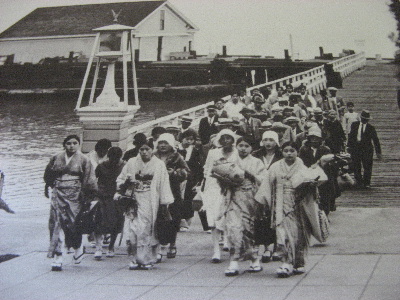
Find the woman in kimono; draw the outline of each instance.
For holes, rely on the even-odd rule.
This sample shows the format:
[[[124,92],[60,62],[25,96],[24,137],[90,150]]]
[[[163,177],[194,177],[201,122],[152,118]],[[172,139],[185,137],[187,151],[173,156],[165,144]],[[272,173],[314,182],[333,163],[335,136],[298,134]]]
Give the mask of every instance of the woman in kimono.
[[[169,176],[170,186],[174,199],[173,203],[169,207],[169,211],[172,217],[175,231],[171,236],[167,253],[166,252],[167,248],[166,245],[161,245],[161,250],[158,259],[159,263],[165,254],[169,258],[175,258],[177,253],[176,244],[177,233],[180,228],[180,224],[182,217],[183,200],[182,197],[181,186],[186,180],[190,170],[183,157],[176,151],[175,146],[176,141],[173,135],[169,133],[165,133],[160,135],[156,142],[157,148],[155,156],[165,163]]]
[[[187,178],[186,184],[182,184],[183,196],[183,203],[181,213],[182,220],[180,226],[180,231],[187,231],[191,223],[191,220],[194,215],[194,212],[192,208],[192,201],[196,194],[195,189],[196,186],[201,184],[203,177],[203,165],[204,163],[203,152],[201,148],[195,146],[194,144],[198,136],[196,131],[190,128],[181,134],[181,143],[177,151],[185,160],[187,164],[190,169],[190,173]]]
[[[135,185],[134,194],[137,204],[137,209],[130,209],[125,215],[125,235],[127,236],[128,254],[130,258],[129,270],[136,270],[143,269],[148,270],[152,268],[157,259],[157,248],[159,243],[155,231],[155,223],[159,209],[167,209],[167,205],[173,202],[173,197],[171,192],[168,173],[164,163],[153,155],[152,143],[147,142],[139,148],[139,154],[136,158],[131,158],[122,170],[121,174],[117,177],[117,186],[120,192],[129,184]],[[121,196],[118,192],[113,199],[117,199]]]
[[[276,270],[279,277],[290,277],[293,273],[298,274],[304,273],[305,256],[308,246],[311,229],[308,224],[305,213],[300,203],[301,200],[295,190],[304,180],[304,174],[308,171],[301,159],[297,157],[298,150],[296,144],[292,142],[286,142],[282,146],[283,159],[273,164],[269,170],[268,178],[264,180],[256,196],[256,200],[262,203],[267,203],[272,212],[272,225],[276,230],[278,250],[282,251],[282,257],[283,265]]]
[[[239,158],[237,149],[234,147],[236,136],[230,129],[222,129],[215,138],[215,143],[218,148],[209,151],[204,168],[205,183],[202,197],[203,201],[203,209],[206,211],[208,224],[212,231],[212,236],[214,249],[214,253],[212,257],[212,263],[221,263],[221,254],[219,244],[220,237],[225,227],[224,224],[224,191],[221,187],[217,179],[213,177],[212,170],[214,166],[230,162],[237,163]]]
[[[258,150],[252,153],[253,156],[261,160],[264,164],[266,169],[269,170],[272,165],[283,158],[281,150],[279,146],[279,137],[277,133],[271,130],[264,132],[262,138],[261,145],[262,147]],[[262,263],[267,263],[271,260],[281,260],[279,254],[272,250],[277,248],[275,247],[271,247],[275,245],[276,239],[276,235],[274,230],[270,230],[269,232],[265,232],[261,238],[264,244],[264,252],[261,259]],[[271,220],[271,211],[268,209],[266,209],[265,214],[268,224]]]
[[[239,259],[244,260],[252,260],[248,272],[258,272],[262,271],[254,243],[254,223],[256,218],[262,211],[262,206],[253,199],[260,183],[265,175],[265,168],[261,161],[249,154],[252,152],[252,139],[247,137],[240,137],[236,144],[239,156],[238,165],[244,172],[244,180],[239,186],[231,188],[231,193],[227,193],[230,197],[225,197],[225,232],[230,250],[230,264],[228,268],[225,272],[225,276],[235,276],[239,274],[239,268],[238,263]]]
[[[117,236],[122,230],[124,219],[123,212],[122,210],[113,199],[113,197],[117,190],[116,179],[120,174],[125,163],[121,160],[122,154],[121,148],[117,147],[111,147],[107,154],[108,160],[105,161],[99,164],[95,170],[95,174],[98,179],[99,203],[100,209],[97,210],[95,235],[96,247],[94,258],[98,260],[102,259],[102,253],[103,235],[110,234],[110,241],[108,248],[107,257],[114,257],[114,246]]]
[[[66,248],[73,248],[75,251],[73,256],[75,264],[79,264],[84,254],[84,248],[82,245],[82,234],[76,230],[75,223],[76,217],[80,211],[84,202],[92,199],[97,188],[95,175],[93,166],[88,158],[80,152],[80,138],[74,134],[66,137],[63,143],[64,151],[52,157],[46,168],[44,176],[45,185],[45,196],[49,198],[48,187],[52,188],[50,215],[49,221],[50,239],[50,245],[48,253],[48,258],[54,258],[52,265],[52,271],[61,271],[63,260],[63,243],[61,233],[63,231],[65,239],[65,244]]]

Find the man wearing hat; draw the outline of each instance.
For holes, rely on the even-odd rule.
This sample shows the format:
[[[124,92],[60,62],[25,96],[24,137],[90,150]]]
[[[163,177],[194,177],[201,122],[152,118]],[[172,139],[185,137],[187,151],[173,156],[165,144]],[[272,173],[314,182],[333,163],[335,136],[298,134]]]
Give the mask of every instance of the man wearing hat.
[[[201,119],[199,125],[199,131],[198,131],[201,141],[203,145],[208,144],[210,140],[210,136],[219,132],[216,125],[218,121],[218,117],[216,114],[216,106],[214,105],[210,105],[208,106],[207,107],[207,114],[208,116]]]
[[[238,128],[238,133],[252,138],[254,143],[254,147],[258,146],[261,139],[260,128],[262,123],[260,119],[254,118],[251,115],[255,113],[255,111],[246,107],[244,107],[240,112],[243,116],[243,117],[240,121],[239,130]]]
[[[317,162],[322,156],[331,153],[330,149],[322,144],[323,141],[321,129],[317,126],[312,126],[308,131],[307,139],[303,146],[299,149],[299,157],[302,159],[305,166],[309,167]]]
[[[378,159],[382,158],[380,143],[374,126],[369,124],[370,116],[370,112],[367,110],[363,110],[360,115],[360,121],[355,122],[351,125],[351,129],[348,138],[348,150],[351,155],[354,165],[354,175],[358,186],[368,188],[370,187],[372,171],[374,147],[377,155]],[[364,174],[362,176],[362,166],[364,170]]]
[[[284,123],[290,127],[290,130],[287,130],[285,133],[284,139],[289,141],[294,142],[296,141],[296,136],[302,132],[299,125],[300,121],[300,119],[296,117],[292,116],[290,116],[284,120]]]
[[[261,120],[262,123],[271,117],[271,115],[269,111],[265,106],[265,101],[262,97],[258,95],[254,95],[252,99],[253,104],[252,102],[248,107],[248,108],[254,110],[254,114],[253,117]]]
[[[279,140],[279,144],[280,146],[284,143],[288,141],[287,137],[288,135],[287,131],[291,130],[290,129],[290,127],[286,125],[281,122],[274,122],[272,125],[271,130],[276,132],[278,134]]]
[[[334,109],[337,113],[340,120],[341,118],[344,113],[343,108],[344,110],[345,106],[343,99],[341,97],[337,97],[337,93],[338,89],[334,87],[329,87],[328,90],[329,94],[328,96],[328,100],[330,107],[330,109]]]
[[[341,123],[337,118],[337,114],[335,110],[330,110],[324,123],[323,129],[325,132],[325,144],[331,149],[332,153],[337,154],[344,150],[344,143],[346,139],[346,136],[344,132],[343,127]]]
[[[180,141],[181,139],[182,133],[183,133],[188,130],[191,129],[190,126],[192,124],[193,118],[188,116],[183,116],[181,119],[181,126],[180,131],[178,135],[178,139],[176,140]]]

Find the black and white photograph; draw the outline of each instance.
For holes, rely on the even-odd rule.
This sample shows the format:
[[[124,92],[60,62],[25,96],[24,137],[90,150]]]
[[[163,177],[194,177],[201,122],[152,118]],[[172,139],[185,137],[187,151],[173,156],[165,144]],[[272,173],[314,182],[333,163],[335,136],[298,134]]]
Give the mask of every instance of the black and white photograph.
[[[0,300],[78,300],[82,299],[159,300],[399,300],[400,293],[400,0],[4,0],[0,2]]]

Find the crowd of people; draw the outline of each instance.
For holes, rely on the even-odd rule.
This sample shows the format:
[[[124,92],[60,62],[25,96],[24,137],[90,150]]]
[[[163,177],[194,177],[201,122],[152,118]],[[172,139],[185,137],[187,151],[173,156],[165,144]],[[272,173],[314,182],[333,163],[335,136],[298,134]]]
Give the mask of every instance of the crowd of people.
[[[73,248],[73,261],[79,265],[85,252],[82,242],[82,211],[86,210],[94,225],[89,236],[96,246],[95,259],[102,259],[102,244],[109,239],[107,257],[114,256],[114,246],[119,233],[126,242],[130,270],[148,270],[165,258],[175,258],[177,253],[177,233],[190,230],[192,217],[198,213],[204,231],[210,233],[213,246],[212,263],[221,263],[221,248],[230,252],[230,264],[224,275],[233,277],[239,274],[239,261],[250,261],[248,272],[261,272],[262,264],[274,260],[283,262],[276,272],[281,278],[304,273],[307,250],[311,236],[316,235],[305,203],[315,204],[326,216],[336,209],[335,199],[341,194],[340,178],[353,181],[347,173],[352,168],[357,187],[370,188],[374,147],[379,159],[381,151],[375,128],[369,124],[370,113],[364,109],[361,113],[354,112],[354,104],[336,96],[337,88],[330,88],[317,99],[307,93],[306,87],[302,85],[295,90],[290,84],[283,89],[253,90],[251,96],[243,92],[233,92],[230,100],[216,99],[214,105],[207,106],[207,116],[201,119],[197,130],[192,127],[192,119],[186,116],[180,120],[180,124],[153,128],[150,137],[140,132],[134,136],[133,148],[124,153],[119,147],[113,147],[108,139],[99,139],[93,151],[85,155],[80,152],[80,138],[75,135],[68,136],[63,143],[65,151],[52,157],[45,171],[45,195],[50,198],[49,189],[52,189],[49,225],[50,233],[50,245],[48,257],[53,258],[52,270],[61,271],[65,252]]]

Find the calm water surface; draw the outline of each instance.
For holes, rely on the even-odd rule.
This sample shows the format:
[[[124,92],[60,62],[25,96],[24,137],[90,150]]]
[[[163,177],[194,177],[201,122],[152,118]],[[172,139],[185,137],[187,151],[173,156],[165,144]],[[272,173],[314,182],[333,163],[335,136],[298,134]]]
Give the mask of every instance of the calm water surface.
[[[11,207],[18,212],[22,210],[40,209],[48,207],[49,201],[43,195],[44,184],[42,178],[45,166],[51,156],[62,150],[62,141],[68,134],[81,134],[81,125],[73,110],[76,104],[76,97],[45,95],[9,95],[0,97],[0,168],[6,175],[2,198],[6,200]],[[133,124],[139,124],[207,102],[211,100],[207,98],[187,101],[177,100],[156,102],[152,101],[141,100],[141,108],[135,116]]]

